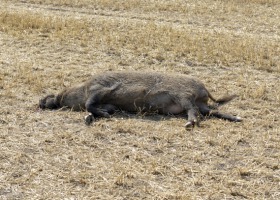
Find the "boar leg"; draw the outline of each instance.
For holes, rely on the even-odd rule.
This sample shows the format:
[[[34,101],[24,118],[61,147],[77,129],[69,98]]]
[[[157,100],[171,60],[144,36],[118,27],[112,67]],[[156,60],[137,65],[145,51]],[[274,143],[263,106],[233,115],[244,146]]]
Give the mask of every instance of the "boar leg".
[[[232,115],[219,112],[220,111],[210,109],[207,105],[203,104],[199,104],[199,106],[198,106],[200,111],[202,115],[206,116],[209,115],[207,116],[212,116],[217,118],[224,119],[230,121],[236,122],[240,122],[243,120],[239,117],[235,116]]]
[[[185,108],[186,112],[187,110],[188,119],[187,123],[185,125],[186,128],[192,128],[196,125],[199,126],[199,114],[198,110],[195,105],[190,101],[188,101],[181,105]]]
[[[99,105],[95,105],[97,106],[96,110],[98,111],[93,114],[92,111],[89,115],[85,116],[85,123],[86,125],[90,125],[93,121],[95,116],[96,117],[101,117],[99,116],[105,117],[109,117],[109,115],[114,114],[117,109],[118,108],[113,105],[109,104],[103,104]],[[97,115],[96,113],[97,113],[99,114]],[[89,109],[91,109],[90,107]]]
[[[94,91],[91,92],[94,93],[90,96],[86,102],[85,106],[87,111],[90,113],[89,115],[85,117],[85,122],[88,126],[94,119],[94,117],[102,117],[109,118],[111,114],[115,112],[115,106],[108,104],[102,104],[102,101],[105,96],[109,95],[115,90],[119,87],[120,83],[117,83],[112,86],[108,88],[104,87],[98,90]]]
[[[102,104],[100,105],[98,100],[100,96],[97,96],[95,95],[89,99],[86,103],[86,109],[90,114],[85,117],[85,123],[88,125],[90,125],[93,121],[95,117],[102,117],[109,118],[110,114],[109,114],[111,111],[107,109],[102,107]]]
[[[188,121],[187,122],[185,125],[186,128],[194,128],[195,125],[199,126],[198,112],[197,111],[195,108],[190,108],[187,113],[188,117]]]
[[[241,118],[237,116],[233,116],[229,114],[221,113],[218,111],[211,111],[210,114],[210,116],[213,116],[217,118],[223,119],[234,122],[241,122],[242,120]]]

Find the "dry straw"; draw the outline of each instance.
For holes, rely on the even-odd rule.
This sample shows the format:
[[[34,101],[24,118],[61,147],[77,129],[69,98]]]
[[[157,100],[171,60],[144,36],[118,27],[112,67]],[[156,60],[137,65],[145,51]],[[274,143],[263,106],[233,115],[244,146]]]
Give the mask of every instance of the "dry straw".
[[[104,0],[28,0],[22,1],[0,1],[0,153],[0,199],[185,199],[280,199],[280,170],[279,166],[280,148],[279,111],[280,106],[279,47],[279,0],[247,0],[229,1],[221,0],[185,1],[181,0],[159,1],[133,0],[122,1]],[[39,99],[49,93],[56,93],[69,86],[82,82],[95,73],[110,70],[153,70],[165,73],[184,73],[196,76],[204,82],[214,96],[221,96],[227,93],[237,93],[240,97],[220,109],[229,110],[245,119],[243,123],[235,123],[214,119],[204,120],[201,127],[187,132],[183,126],[186,120],[184,116],[137,115],[120,112],[109,119],[99,119],[91,127],[84,126],[83,120],[85,113],[61,110],[55,111],[40,111],[37,107]]]

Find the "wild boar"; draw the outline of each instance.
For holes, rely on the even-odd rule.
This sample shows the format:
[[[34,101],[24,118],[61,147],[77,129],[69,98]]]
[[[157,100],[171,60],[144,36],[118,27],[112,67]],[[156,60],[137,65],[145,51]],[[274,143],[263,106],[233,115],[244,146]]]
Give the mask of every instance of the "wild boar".
[[[177,74],[166,74],[154,72],[108,72],[95,75],[85,82],[77,86],[72,87],[63,91],[57,95],[49,95],[39,101],[39,107],[43,109],[55,109],[63,107],[70,108],[77,111],[81,110],[85,110],[91,114],[85,117],[86,124],[90,124],[94,119],[94,117],[109,117],[117,110],[121,110],[129,112],[155,112],[160,114],[169,115],[185,114],[189,117],[185,126],[190,127],[199,126],[200,116],[211,116],[235,122],[242,121],[240,117],[224,114],[216,110],[218,106],[228,102],[237,96],[235,95],[227,96],[216,100],[208,91],[202,82],[195,78],[187,75]],[[215,106],[207,104],[209,99],[216,103]]]

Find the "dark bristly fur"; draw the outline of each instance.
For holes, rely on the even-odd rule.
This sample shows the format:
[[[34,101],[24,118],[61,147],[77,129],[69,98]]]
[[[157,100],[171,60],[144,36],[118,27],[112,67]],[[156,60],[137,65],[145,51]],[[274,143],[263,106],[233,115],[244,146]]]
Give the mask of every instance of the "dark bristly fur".
[[[54,95],[49,95],[42,99],[39,103],[40,108],[45,109],[54,109],[62,107],[67,107],[76,110],[85,110],[92,114],[86,116],[86,123],[89,124],[92,122],[94,117],[108,117],[117,109],[124,110],[130,112],[152,112],[156,111],[161,114],[175,114],[186,113],[188,120],[186,127],[192,127],[199,124],[199,115],[211,116],[237,122],[241,121],[241,118],[221,113],[211,108],[208,104],[208,100],[210,99],[219,105],[225,104],[237,96],[235,95],[227,96],[216,100],[208,91],[200,81],[190,76],[177,74],[164,74],[153,72],[109,72],[96,75],[86,82],[77,86],[67,89],[56,96]]]

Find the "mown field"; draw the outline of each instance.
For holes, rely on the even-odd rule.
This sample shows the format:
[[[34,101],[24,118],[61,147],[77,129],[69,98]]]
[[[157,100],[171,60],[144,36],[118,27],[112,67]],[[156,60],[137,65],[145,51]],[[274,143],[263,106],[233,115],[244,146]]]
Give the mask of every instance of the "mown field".
[[[0,195],[0,199],[167,199],[176,200],[195,199],[280,199],[280,16],[280,0],[166,0],[162,1],[132,0],[0,0],[0,7]],[[201,127],[190,130],[184,129],[185,117],[120,113],[109,119],[101,119],[90,126],[86,126],[83,120],[86,113],[61,110],[51,111],[38,109],[39,98],[51,93],[55,94],[64,89],[88,79],[91,75],[113,70],[158,71],[164,73],[174,73],[189,74],[200,78],[215,97],[236,93],[240,97],[219,109],[237,115],[245,120],[241,123],[233,123],[217,119],[207,119],[201,122]]]

